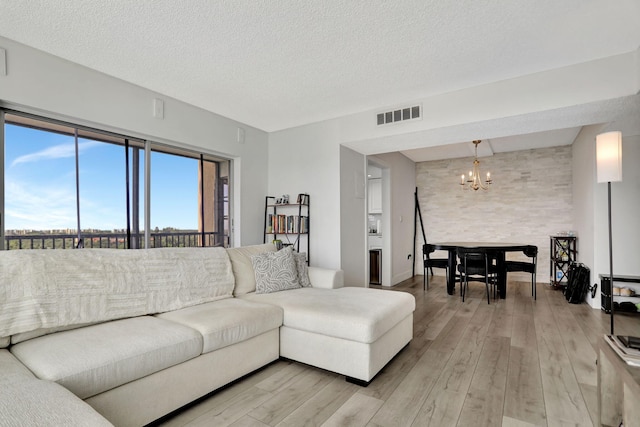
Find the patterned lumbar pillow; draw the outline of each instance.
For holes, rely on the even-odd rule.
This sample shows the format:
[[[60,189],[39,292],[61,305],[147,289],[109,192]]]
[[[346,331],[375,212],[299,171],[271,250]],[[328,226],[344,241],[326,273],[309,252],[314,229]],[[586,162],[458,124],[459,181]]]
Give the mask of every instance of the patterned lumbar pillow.
[[[256,294],[268,293],[291,289],[300,288],[295,260],[292,252],[292,248],[288,247],[276,252],[267,252],[260,254],[251,256],[251,261],[254,269],[256,281]]]
[[[294,252],[293,254],[296,264],[299,282],[302,287],[312,287],[309,277],[308,273],[308,269],[306,261],[306,253],[300,253]]]

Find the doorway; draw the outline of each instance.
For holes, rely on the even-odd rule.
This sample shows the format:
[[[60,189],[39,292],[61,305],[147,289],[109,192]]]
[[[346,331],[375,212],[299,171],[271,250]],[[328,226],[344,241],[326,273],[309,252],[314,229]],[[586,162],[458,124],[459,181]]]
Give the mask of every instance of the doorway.
[[[388,167],[369,158],[367,164],[367,213],[367,231],[367,249],[368,269],[367,273],[368,284],[375,285],[390,286],[391,268],[390,240],[391,231],[388,226],[389,206],[384,202],[388,200]]]

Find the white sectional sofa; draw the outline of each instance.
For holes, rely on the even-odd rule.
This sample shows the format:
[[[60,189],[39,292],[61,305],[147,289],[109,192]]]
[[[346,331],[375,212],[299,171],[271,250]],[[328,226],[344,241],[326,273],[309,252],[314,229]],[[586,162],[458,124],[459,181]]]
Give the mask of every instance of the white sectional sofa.
[[[283,252],[273,255],[273,244],[230,249],[214,248],[179,248],[125,251],[104,249],[0,251],[0,425],[145,425],[255,370],[283,357],[346,375],[356,382],[367,383],[412,337],[413,297],[407,293],[343,287],[341,272],[297,265],[301,275],[309,278],[308,286],[263,293],[264,274],[258,277],[257,293],[255,259],[285,257]],[[267,281],[276,287],[288,280],[275,271]]]

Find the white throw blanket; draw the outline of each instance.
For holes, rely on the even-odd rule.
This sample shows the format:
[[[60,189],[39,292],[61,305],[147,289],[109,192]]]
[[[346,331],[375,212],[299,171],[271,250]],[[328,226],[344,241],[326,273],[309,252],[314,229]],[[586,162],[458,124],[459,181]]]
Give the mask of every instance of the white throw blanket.
[[[101,249],[0,251],[0,337],[42,328],[51,328],[110,320],[169,311],[185,307],[232,296],[234,281],[231,264],[225,249],[221,248],[165,248],[142,250]]]

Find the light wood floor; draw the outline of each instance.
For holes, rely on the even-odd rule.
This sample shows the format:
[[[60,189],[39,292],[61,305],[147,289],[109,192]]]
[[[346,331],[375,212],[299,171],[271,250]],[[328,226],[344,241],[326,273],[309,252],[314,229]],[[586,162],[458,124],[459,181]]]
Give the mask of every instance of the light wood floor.
[[[462,303],[459,296],[447,296],[443,277],[434,276],[429,292],[422,291],[422,276],[417,276],[389,290],[409,292],[416,297],[413,341],[385,367],[366,389],[346,382],[343,376],[290,361],[278,361],[176,415],[162,424],[166,426],[419,426],[597,426],[597,393],[596,354],[597,342],[609,329],[609,317],[599,310],[592,309],[585,303],[578,305],[568,304],[561,293],[539,282],[537,302],[530,295],[530,284],[525,282],[509,282],[506,299],[487,303],[483,283],[470,283],[470,296]],[[617,322],[616,333],[628,334],[631,323]]]

